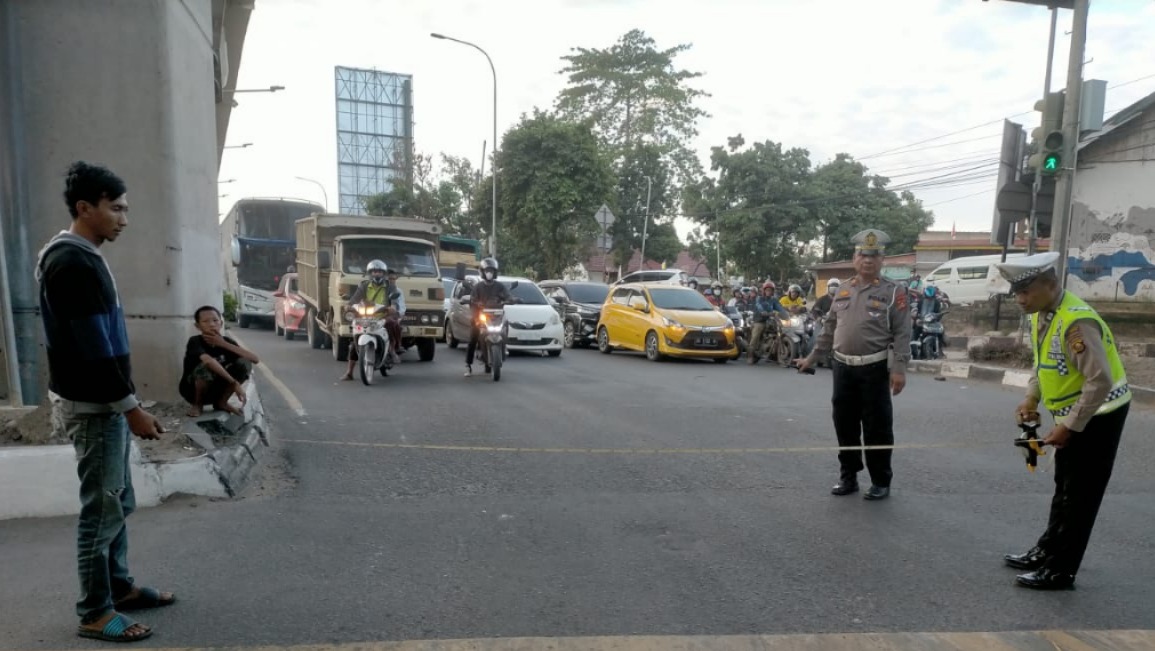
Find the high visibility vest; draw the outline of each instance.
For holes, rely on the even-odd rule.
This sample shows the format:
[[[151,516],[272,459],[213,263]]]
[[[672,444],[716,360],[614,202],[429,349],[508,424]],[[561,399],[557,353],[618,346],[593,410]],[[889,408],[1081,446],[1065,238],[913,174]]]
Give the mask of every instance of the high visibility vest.
[[[366,288],[365,299],[366,303],[384,305],[388,305],[387,294],[387,283],[379,286],[369,282]]]
[[[1132,396],[1112,332],[1104,321],[1086,302],[1069,292],[1064,292],[1063,298],[1042,340],[1038,336],[1038,313],[1030,315],[1032,342],[1036,371],[1044,407],[1057,417],[1068,415],[1081,395],[1086,378],[1067,358],[1067,334],[1073,324],[1080,320],[1093,320],[1100,328],[1109,366],[1112,388],[1103,405],[1096,411],[1096,415],[1109,413],[1128,403]]]

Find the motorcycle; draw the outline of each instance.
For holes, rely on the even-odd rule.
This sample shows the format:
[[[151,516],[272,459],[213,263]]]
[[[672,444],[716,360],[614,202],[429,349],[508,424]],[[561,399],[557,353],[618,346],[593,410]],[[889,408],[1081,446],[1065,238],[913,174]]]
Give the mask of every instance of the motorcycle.
[[[784,367],[789,367],[793,360],[804,357],[809,354],[810,340],[813,333],[814,322],[809,314],[796,314],[783,317],[779,316],[778,363]]]
[[[371,385],[377,372],[384,376],[388,376],[388,371],[393,365],[391,350],[391,340],[385,325],[387,306],[378,304],[362,304],[353,307],[348,316],[351,322],[357,348],[359,372],[361,380],[366,386]]]
[[[724,311],[730,319],[734,327],[736,335],[736,341],[739,353],[739,356],[748,351],[753,322],[753,313],[749,311],[740,311],[736,306],[727,306]]]
[[[935,360],[941,358],[945,328],[940,319],[945,313],[930,313],[916,317],[914,332],[918,335],[912,338],[911,345],[911,359]]]
[[[502,364],[507,354],[506,347],[507,328],[504,316],[504,309],[483,309],[479,317],[481,336],[479,343],[480,355],[487,372],[491,373],[494,382],[500,381]]]

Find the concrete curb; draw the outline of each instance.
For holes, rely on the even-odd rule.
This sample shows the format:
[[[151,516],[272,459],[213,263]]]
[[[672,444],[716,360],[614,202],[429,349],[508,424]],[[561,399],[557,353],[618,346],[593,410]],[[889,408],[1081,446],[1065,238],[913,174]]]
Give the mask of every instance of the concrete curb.
[[[911,361],[908,365],[908,371],[919,373],[931,373],[941,377],[983,381],[1021,388],[1025,388],[1033,374],[1031,370],[1011,369],[962,362],[942,361]],[[1131,386],[1135,402],[1147,405],[1155,405],[1155,389],[1143,387]]]
[[[952,349],[965,351],[988,343],[1005,344],[1003,345],[1019,343],[1019,336],[951,336],[947,338],[948,349]],[[1137,357],[1155,357],[1155,343],[1133,342],[1120,341],[1117,345],[1120,354],[1124,356]]]
[[[130,466],[138,507],[157,506],[173,494],[188,494],[220,498],[236,496],[246,483],[268,444],[268,423],[257,388],[251,379],[245,387],[249,399],[241,415],[203,419],[197,423],[210,434],[225,438],[226,443],[194,457],[172,461],[154,462],[145,459],[135,439],[131,443]],[[75,452],[71,445],[17,446],[0,449],[0,494],[6,498],[0,501],[0,519],[72,515],[79,514],[79,481],[76,474]],[[204,431],[184,435],[202,445],[213,440]]]

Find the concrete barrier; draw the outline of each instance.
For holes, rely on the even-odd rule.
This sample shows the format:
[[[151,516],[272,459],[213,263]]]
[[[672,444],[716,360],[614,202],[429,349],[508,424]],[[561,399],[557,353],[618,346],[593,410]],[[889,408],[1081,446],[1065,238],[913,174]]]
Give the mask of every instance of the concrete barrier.
[[[173,494],[188,494],[214,497],[235,497],[244,486],[268,444],[268,423],[256,385],[251,380],[244,386],[249,399],[240,416],[208,416],[194,422],[206,431],[168,434],[163,436],[184,436],[207,450],[193,457],[167,461],[151,461],[145,458],[135,438],[131,444],[130,465],[138,507],[157,506]],[[79,514],[79,489],[74,448],[70,445],[48,445],[44,446],[15,446],[0,448],[0,505],[0,519],[72,515]],[[214,438],[223,441],[219,446],[213,442]]]

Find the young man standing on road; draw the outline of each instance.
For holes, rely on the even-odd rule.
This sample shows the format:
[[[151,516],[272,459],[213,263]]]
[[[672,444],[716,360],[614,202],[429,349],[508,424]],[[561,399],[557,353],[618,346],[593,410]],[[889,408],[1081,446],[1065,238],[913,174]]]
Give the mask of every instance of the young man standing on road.
[[[80,636],[122,642],[142,640],[152,634],[151,628],[122,615],[119,611],[167,606],[175,601],[174,594],[136,586],[128,571],[126,517],[136,508],[129,464],[130,431],[143,439],[157,439],[163,430],[158,420],[139,405],[131,375],[129,348],[123,312],[113,276],[98,247],[115,240],[127,226],[128,207],[125,182],[105,168],[77,161],[69,169],[64,197],[72,218],[71,228],[58,234],[41,250],[36,271],[49,367],[49,386],[56,416],[76,448],[81,504],[78,532],[78,565],[81,593],[77,606]]]
[[[1053,415],[1055,426],[1042,440],[1055,448],[1055,488],[1047,528],[1031,551],[1004,556],[1007,566],[1029,572],[1017,576],[1016,584],[1032,589],[1052,590],[1073,588],[1113,467],[1132,396],[1113,334],[1101,317],[1085,302],[1063,288],[1053,267],[1060,257],[1058,252],[1047,252],[996,265],[1023,311],[1030,315],[1031,339],[1035,357],[1035,373],[1029,384],[1025,400],[1015,409],[1017,422],[1039,422],[1039,403]]]
[[[906,367],[910,357],[911,322],[907,291],[896,283],[881,277],[882,255],[889,236],[879,230],[868,229],[851,238],[856,247],[854,262],[856,277],[841,285],[834,298],[813,351],[806,358],[795,360],[800,372],[804,372],[833,350],[833,419],[839,447],[890,446],[894,444],[892,395],[897,396],[904,389]],[[892,449],[874,449],[869,451],[845,450],[839,451],[840,479],[831,492],[838,497],[858,492],[857,474],[864,468],[863,457],[873,485],[863,496],[868,500],[881,500],[890,496]]]

